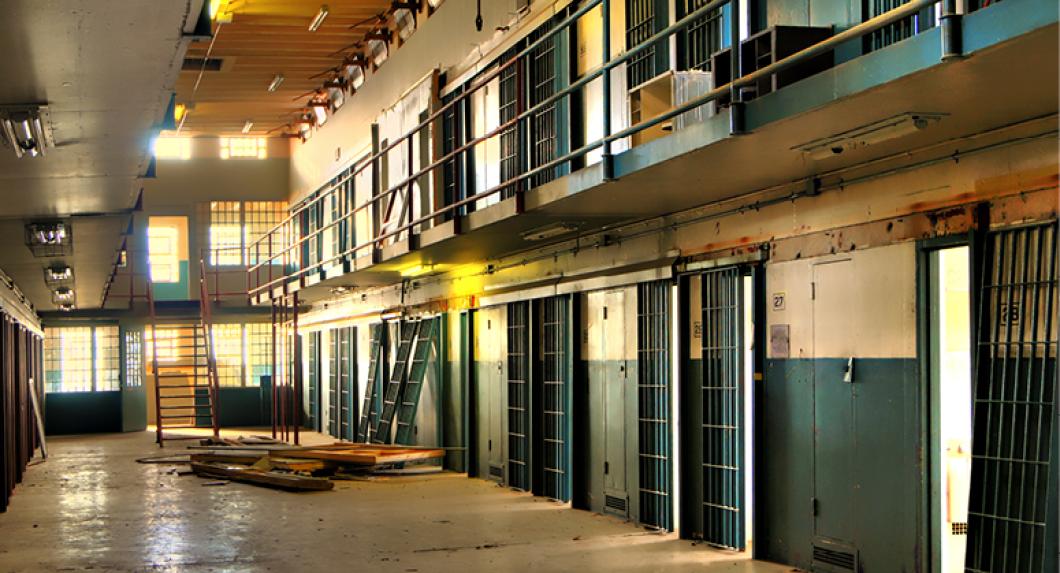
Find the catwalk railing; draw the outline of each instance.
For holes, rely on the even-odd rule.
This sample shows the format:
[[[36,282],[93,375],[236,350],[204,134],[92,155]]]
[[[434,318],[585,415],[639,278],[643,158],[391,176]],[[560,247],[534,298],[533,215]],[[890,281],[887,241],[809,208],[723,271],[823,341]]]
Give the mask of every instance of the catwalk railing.
[[[426,177],[434,176],[450,162],[489,141],[498,139],[561,101],[581,95],[590,83],[600,79],[603,94],[611,94],[611,71],[634,59],[727,5],[730,38],[740,38],[740,2],[733,0],[709,1],[619,55],[611,56],[610,25],[601,26],[602,64],[523,110],[522,95],[517,103],[518,113],[484,134],[473,137],[420,168],[414,167],[413,155],[414,141],[421,133],[442,132],[437,127],[445,115],[514,66],[524,66],[523,60],[598,7],[604,23],[611,21],[611,0],[588,0],[530,42],[509,59],[473,80],[462,92],[436,110],[408,132],[385,145],[376,145],[373,154],[291,211],[287,218],[248,246],[248,293],[252,298],[334,264],[375,252],[389,242],[465,207],[508,190],[521,195],[533,177],[568,166],[600,149],[605,181],[613,177],[611,144],[724,98],[729,101],[731,133],[743,132],[743,88],[751,89],[756,82],[827,53],[845,43],[858,39],[941,4],[942,59],[960,55],[960,13],[955,0],[912,0],[752,72],[742,75],[740,49],[729,49],[732,80],[659,115],[620,130],[612,130],[612,97],[603,97],[599,112],[604,136],[508,178],[495,185],[416,216],[412,196],[415,185]],[[354,178],[370,170],[374,196],[313,230],[303,229],[302,217],[321,213]],[[384,190],[379,188],[380,173],[390,152],[407,151],[408,166],[404,179]],[[308,256],[304,251],[314,241],[322,244],[341,228],[348,244],[326,255]],[[359,240],[354,230],[356,218],[378,219],[385,206],[385,224],[376,221],[371,238]],[[393,209],[403,199],[397,224],[390,224]]]

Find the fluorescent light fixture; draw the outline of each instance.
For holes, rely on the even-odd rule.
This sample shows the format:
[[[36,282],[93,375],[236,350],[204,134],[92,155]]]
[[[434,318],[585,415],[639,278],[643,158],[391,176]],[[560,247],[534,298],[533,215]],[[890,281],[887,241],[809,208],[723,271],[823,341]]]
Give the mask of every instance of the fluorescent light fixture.
[[[312,109],[317,126],[321,126],[325,124],[328,118],[327,107],[328,104],[318,102],[311,104]]]
[[[942,119],[947,114],[939,113],[915,113],[909,112],[869,124],[838,134],[796,146],[791,149],[801,151],[814,160],[823,160],[840,155],[849,150],[875,145],[917,133],[930,127]]]
[[[527,241],[541,241],[561,236],[578,230],[579,224],[567,222],[557,222],[527,231],[522,234],[522,238]]]
[[[328,7],[326,4],[321,6],[320,10],[311,22],[308,28],[309,32],[316,32],[322,24],[328,15]]]
[[[384,311],[380,314],[380,320],[386,321],[400,319],[404,316],[404,310],[399,308],[395,308]]]
[[[65,224],[61,222],[55,223],[43,223],[31,225],[31,240],[40,245],[62,245],[67,236]]]
[[[252,130],[254,123],[250,120],[246,120],[246,121],[242,129],[242,133],[244,134],[248,134]]]
[[[435,265],[430,265],[416,264],[401,270],[399,274],[403,277],[414,277],[423,275],[431,272],[435,269]]]
[[[284,76],[281,74],[276,74],[268,86],[267,91],[271,93],[276,91],[285,80]]]
[[[66,265],[56,265],[58,266],[49,267],[45,269],[47,279],[54,282],[64,281],[72,278],[72,269]]]
[[[0,141],[12,148],[17,158],[44,156],[48,147],[54,147],[50,132],[46,127],[47,106],[37,105],[24,105],[20,106],[0,106]]]

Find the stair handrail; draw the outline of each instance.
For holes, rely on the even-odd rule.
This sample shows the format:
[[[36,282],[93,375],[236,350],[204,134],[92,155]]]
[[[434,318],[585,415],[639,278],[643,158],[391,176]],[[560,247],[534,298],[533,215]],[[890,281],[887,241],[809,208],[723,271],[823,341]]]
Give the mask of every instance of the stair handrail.
[[[219,438],[219,382],[214,345],[211,309],[211,301],[208,287],[205,258],[200,256],[200,275],[199,279],[200,291],[199,295],[200,303],[200,320],[204,333],[207,362],[207,375],[209,382],[211,397],[210,402],[213,436]]]

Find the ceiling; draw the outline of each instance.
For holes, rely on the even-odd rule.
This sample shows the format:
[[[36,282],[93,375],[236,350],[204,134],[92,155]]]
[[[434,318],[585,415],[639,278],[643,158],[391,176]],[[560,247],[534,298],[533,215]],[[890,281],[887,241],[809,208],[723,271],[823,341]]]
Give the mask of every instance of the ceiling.
[[[0,24],[0,105],[37,103],[47,104],[54,147],[43,157],[18,159],[11,149],[0,145],[0,236],[8,247],[0,251],[0,265],[41,310],[52,309],[51,297],[43,282],[43,267],[53,261],[33,257],[23,240],[23,226],[28,219],[73,216],[74,254],[65,261],[73,265],[79,307],[98,306],[107,274],[141,187],[140,179],[148,168],[148,149],[153,127],[162,119],[187,45],[183,35],[191,30],[204,0],[168,0],[164,2],[130,2],[126,0],[4,0]]]
[[[186,104],[190,110],[181,127],[181,133],[220,135],[240,133],[248,120],[254,123],[250,133],[265,135],[296,131],[295,126],[287,126],[303,113],[314,92],[335,74],[344,57],[367,50],[366,36],[374,31],[395,28],[395,13],[392,0],[347,0],[340,2],[324,2],[320,0],[243,0],[229,3],[231,22],[214,24],[214,39],[192,43],[188,50],[186,68],[180,72],[176,90],[178,102]],[[325,3],[329,6],[327,17],[315,32],[309,31],[309,25]],[[266,90],[277,74],[284,76],[284,82],[273,93]],[[220,70],[205,68],[200,62],[207,58],[220,60]],[[389,49],[396,49],[399,43],[396,33]]]

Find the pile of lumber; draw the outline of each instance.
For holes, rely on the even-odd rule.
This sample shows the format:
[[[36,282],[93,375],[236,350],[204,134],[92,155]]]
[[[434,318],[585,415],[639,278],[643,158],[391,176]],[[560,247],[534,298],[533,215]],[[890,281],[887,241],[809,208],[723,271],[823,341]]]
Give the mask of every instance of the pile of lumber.
[[[204,440],[201,446],[189,446],[188,462],[193,472],[200,477],[235,481],[294,491],[320,491],[333,489],[332,479],[347,479],[368,475],[417,475],[440,471],[444,453],[443,449],[371,444],[336,443],[328,445],[305,447],[293,446],[280,442],[241,438],[237,440]]]

